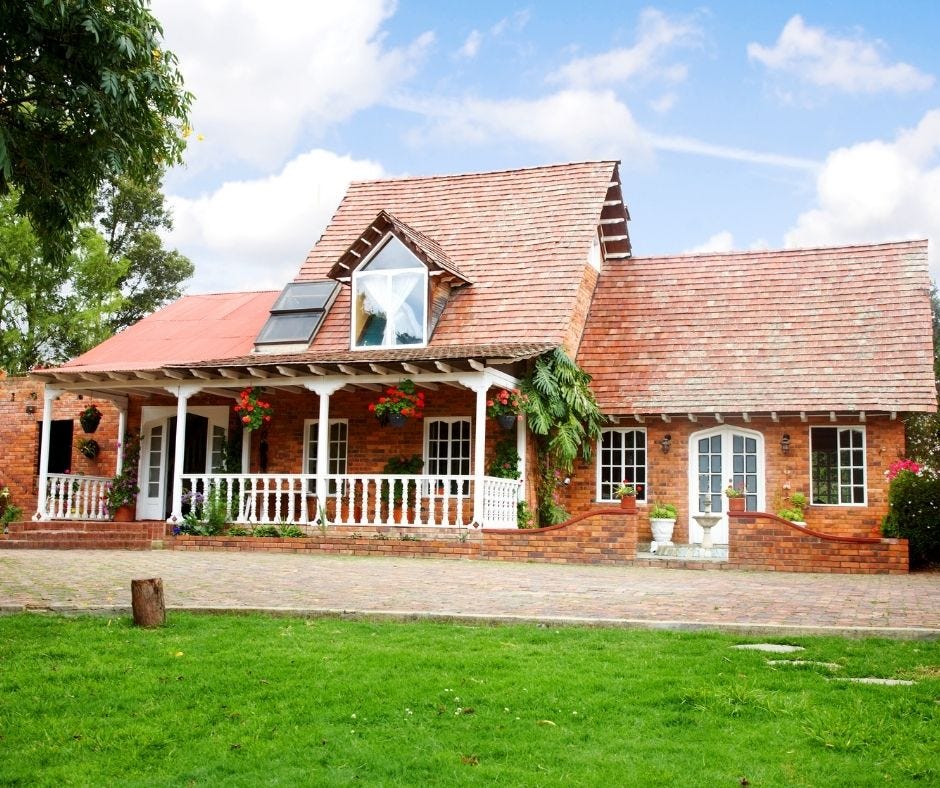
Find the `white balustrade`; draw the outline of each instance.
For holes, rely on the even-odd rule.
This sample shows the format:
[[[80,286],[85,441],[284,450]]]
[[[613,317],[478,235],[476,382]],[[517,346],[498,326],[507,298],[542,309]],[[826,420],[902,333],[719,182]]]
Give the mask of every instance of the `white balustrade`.
[[[315,494],[316,476],[308,474],[203,474],[183,475],[184,504],[199,507],[211,505],[211,500],[228,502],[229,521],[247,525],[276,523],[367,526],[390,525],[455,528],[468,527],[473,519],[473,476],[434,477],[423,475],[363,474],[330,475],[326,478],[324,495],[319,500]],[[483,523],[485,527],[515,528],[519,481],[485,476]]]
[[[76,474],[48,474],[46,514],[49,519],[72,520],[109,520],[110,516],[107,507],[107,495],[111,478]]]

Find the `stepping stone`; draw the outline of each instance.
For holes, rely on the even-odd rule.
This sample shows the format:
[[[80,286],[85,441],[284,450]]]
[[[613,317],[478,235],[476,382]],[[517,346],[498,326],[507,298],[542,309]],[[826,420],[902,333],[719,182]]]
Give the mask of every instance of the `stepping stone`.
[[[808,660],[767,660],[767,664],[772,666],[783,665],[812,665],[825,667],[832,670],[836,670],[841,669],[842,666],[836,663]]]
[[[789,653],[806,650],[803,647],[779,644],[761,643],[756,644],[742,644],[731,647],[735,649],[746,650],[754,650],[775,653]]]
[[[855,683],[894,686],[911,686],[915,685],[915,681],[892,679],[888,679],[872,677],[854,678],[848,678],[842,677],[829,680],[842,681]]]

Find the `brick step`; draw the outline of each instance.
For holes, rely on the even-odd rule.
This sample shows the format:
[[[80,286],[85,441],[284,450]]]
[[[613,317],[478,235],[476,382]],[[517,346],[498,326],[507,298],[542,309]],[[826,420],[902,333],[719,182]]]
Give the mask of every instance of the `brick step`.
[[[145,533],[123,529],[109,532],[96,533],[51,531],[32,531],[20,534],[10,533],[9,538],[27,541],[46,541],[58,539],[93,540],[127,539],[145,541],[150,541],[150,537]]]
[[[116,523],[112,521],[82,521],[49,520],[45,521],[25,521],[10,523],[9,532],[14,533],[23,533],[33,531],[87,532],[111,531],[117,528],[140,530],[145,529],[148,525],[141,523]]]
[[[147,550],[151,548],[151,540],[129,539],[118,539],[106,540],[85,538],[81,539],[67,538],[58,538],[53,540],[43,541],[38,541],[27,539],[10,539],[0,540],[0,549],[112,549]]]

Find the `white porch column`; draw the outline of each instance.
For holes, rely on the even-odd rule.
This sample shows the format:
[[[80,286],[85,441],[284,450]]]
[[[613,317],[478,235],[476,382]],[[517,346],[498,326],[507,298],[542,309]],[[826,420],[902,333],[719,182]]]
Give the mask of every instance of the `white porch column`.
[[[124,452],[124,446],[127,418],[127,406],[119,407],[118,415],[117,445],[115,475],[120,474],[122,468]]]
[[[521,484],[519,490],[519,499],[521,500],[525,498],[527,472],[526,474],[526,458],[527,440],[526,442],[527,428],[526,417],[523,412],[518,415],[516,426],[516,449],[519,456],[519,467]]]
[[[490,384],[490,379],[482,373],[478,375],[462,377],[459,382],[476,393],[475,407],[473,477],[473,514],[472,521],[475,526],[480,528],[483,524],[484,502],[485,498],[484,493],[486,418],[486,410],[487,394]]]
[[[242,433],[241,458],[241,473],[246,474],[250,472],[251,436],[254,430],[244,430],[243,428]]]
[[[168,522],[176,523],[182,520],[182,481],[185,443],[187,404],[188,398],[200,391],[202,387],[190,385],[181,385],[177,387],[166,387],[170,392],[175,394],[177,398],[177,417],[175,440],[174,470],[172,508]]]
[[[330,396],[345,385],[345,381],[329,380],[306,383],[305,387],[317,394],[319,401],[317,440],[316,491],[318,514],[328,492],[327,479],[329,468],[329,426]]]
[[[60,390],[46,385],[44,390],[39,470],[38,493],[36,511],[31,519],[38,521],[48,519],[47,500],[49,451],[51,435],[51,427],[53,404],[60,394]]]

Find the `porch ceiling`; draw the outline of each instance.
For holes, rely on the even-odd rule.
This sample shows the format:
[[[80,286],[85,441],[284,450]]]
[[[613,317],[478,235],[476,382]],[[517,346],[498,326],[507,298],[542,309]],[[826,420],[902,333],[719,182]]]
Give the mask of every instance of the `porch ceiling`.
[[[494,369],[510,375],[517,364],[553,349],[554,344],[502,343],[486,345],[361,350],[342,354],[318,352],[283,354],[253,354],[248,356],[140,369],[57,368],[35,371],[32,376],[50,385],[104,399],[132,394],[138,396],[167,396],[168,389],[184,385],[203,385],[217,395],[237,397],[237,392],[247,385],[269,385],[285,390],[303,391],[303,382],[330,377],[347,378],[346,386],[370,389],[379,388],[381,378],[412,377],[420,386],[435,387],[434,378]]]

